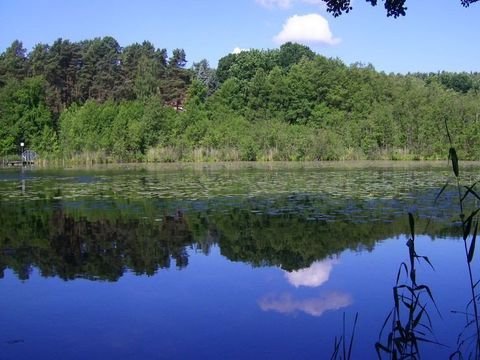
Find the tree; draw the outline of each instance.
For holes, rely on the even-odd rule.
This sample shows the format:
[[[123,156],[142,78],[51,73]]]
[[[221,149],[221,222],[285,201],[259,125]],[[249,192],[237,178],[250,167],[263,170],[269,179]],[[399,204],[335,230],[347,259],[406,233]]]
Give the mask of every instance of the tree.
[[[7,80],[12,78],[18,80],[22,80],[27,74],[27,61],[26,50],[23,46],[22,42],[18,40],[14,40],[10,47],[8,47],[4,53],[0,55],[0,86],[3,86]]]
[[[29,76],[41,76],[39,75],[45,76],[46,71],[45,70],[48,59],[50,46],[46,44],[39,43],[33,48],[32,52],[30,52],[28,56],[30,66]]]
[[[252,113],[249,117],[253,120],[254,119],[267,119],[266,109],[267,111],[267,104],[269,100],[269,88],[267,84],[267,74],[261,67],[257,72],[253,78],[249,83],[247,89],[248,99],[247,97],[248,106]]]
[[[118,99],[121,93],[122,84],[121,63],[121,47],[114,38],[108,36],[103,38],[97,38],[90,42],[83,59],[84,63],[82,67],[82,83],[86,88],[87,98],[94,99],[100,101],[104,101],[108,99]]]
[[[194,79],[199,81],[203,85],[207,88],[207,95],[210,96],[218,87],[218,82],[215,69],[210,68],[208,61],[204,59],[197,63],[193,63],[192,70]]]
[[[280,47],[279,56],[278,60],[279,64],[282,68],[287,69],[293,65],[299,62],[304,57],[311,61],[315,57],[315,53],[308,47],[304,45],[299,44],[290,42],[287,42]]]
[[[158,80],[164,75],[167,64],[167,53],[166,49],[155,49],[152,43],[145,41],[141,44],[135,43],[124,48],[121,55],[121,63],[123,79],[122,88],[122,98],[127,99],[142,98],[147,97],[155,93],[158,87]]]
[[[78,81],[79,71],[83,65],[81,57],[81,50],[78,44],[59,38],[53,44],[50,48],[40,45],[37,46],[32,54],[31,62],[35,64],[35,71],[42,72],[46,79],[49,85],[48,100],[49,104],[57,115],[64,109],[74,102],[78,100],[81,96],[78,86]],[[39,65],[43,58],[45,58],[45,62],[43,66]]]
[[[231,53],[219,59],[216,73],[218,82],[221,84],[227,80],[230,76],[230,69],[235,62],[236,58],[236,54]]]
[[[158,88],[158,73],[156,70],[156,65],[154,60],[143,55],[138,62],[135,80],[135,92],[137,99],[144,100],[155,94]]]
[[[351,4],[351,0],[322,0],[326,3],[327,11],[331,13],[336,17],[344,13],[348,13],[352,8]],[[396,18],[400,16],[405,16],[406,14],[407,7],[405,6],[406,0],[381,0],[384,2],[384,6],[387,12],[387,16],[392,16]],[[480,0],[460,0],[462,6],[467,7]],[[373,6],[377,6],[378,0],[365,0]]]
[[[169,105],[174,107],[178,110],[181,108],[185,100],[187,91],[191,80],[190,72],[184,68],[187,62],[185,51],[182,49],[174,49],[172,55],[169,60],[165,75],[161,82],[161,93],[164,100]]]
[[[43,132],[51,132],[52,128],[51,115],[45,104],[45,82],[43,78],[39,77],[27,78],[19,82],[11,79],[4,87],[0,88],[0,153],[9,153],[22,141],[34,147],[41,145],[43,151],[52,144],[39,143]]]
[[[159,96],[151,96],[144,105],[144,109],[143,116],[141,120],[144,126],[144,141],[146,147],[151,147],[156,145],[161,142],[165,142],[167,139],[167,135],[169,131],[169,126],[171,125],[176,114],[175,110],[164,106],[163,101]]]
[[[172,67],[182,68],[185,67],[186,63],[187,63],[185,50],[181,49],[174,49],[171,57],[169,60],[169,65]]]
[[[243,51],[237,54],[230,54],[220,59],[218,64],[217,73],[217,77],[220,84],[229,78],[234,77],[241,80],[251,80],[256,74],[257,70],[261,68],[268,73],[276,66],[278,65],[278,60],[279,50],[261,50],[254,49],[247,51]]]

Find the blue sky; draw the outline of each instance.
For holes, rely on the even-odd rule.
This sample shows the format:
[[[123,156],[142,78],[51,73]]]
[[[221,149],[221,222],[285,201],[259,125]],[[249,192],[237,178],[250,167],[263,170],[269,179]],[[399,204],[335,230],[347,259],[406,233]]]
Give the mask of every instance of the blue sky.
[[[123,46],[149,39],[157,48],[167,48],[170,52],[175,48],[185,48],[189,65],[204,58],[215,68],[219,59],[235,49],[264,48],[276,48],[284,41],[290,40],[304,43],[320,54],[330,57],[338,57],[347,64],[358,62],[373,64],[377,70],[402,73],[417,71],[480,71],[480,51],[477,26],[480,22],[480,3],[465,9],[460,4],[460,0],[407,0],[407,16],[399,19],[387,18],[382,4],[373,8],[363,0],[353,0],[354,11],[336,18],[326,12],[320,0],[100,0],[96,1],[40,0],[0,0],[0,51],[4,51],[15,39],[21,40],[29,51],[37,43],[51,43],[59,37],[75,41],[111,35]],[[438,9],[433,8],[437,4],[441,4]]]

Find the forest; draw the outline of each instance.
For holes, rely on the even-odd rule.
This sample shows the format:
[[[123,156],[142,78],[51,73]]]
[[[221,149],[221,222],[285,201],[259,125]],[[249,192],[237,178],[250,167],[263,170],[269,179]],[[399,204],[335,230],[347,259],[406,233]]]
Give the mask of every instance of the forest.
[[[376,159],[400,160],[445,159],[447,151],[446,121],[454,140],[460,158],[475,160],[480,157],[480,123],[480,74],[443,72],[398,74],[375,71],[374,65],[358,63],[347,65],[338,59],[327,58],[300,44],[287,43],[276,49],[254,49],[224,56],[214,69],[205,59],[187,66],[187,55],[183,49],[159,49],[147,41],[122,47],[112,36],[76,42],[58,38],[53,44],[38,44],[29,52],[18,39],[0,55],[0,158],[19,154],[21,141],[37,152],[42,160],[53,163],[60,160],[75,163],[207,161],[296,161]]]

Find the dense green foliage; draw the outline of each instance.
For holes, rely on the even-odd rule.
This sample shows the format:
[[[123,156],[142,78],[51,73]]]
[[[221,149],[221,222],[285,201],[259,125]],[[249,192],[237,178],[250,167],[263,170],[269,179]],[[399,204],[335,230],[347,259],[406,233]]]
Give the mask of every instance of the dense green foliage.
[[[187,69],[186,52],[176,48],[169,57],[165,49],[157,49],[149,42],[122,47],[111,37],[75,42],[59,39],[51,45],[39,44],[29,54],[17,40],[0,57],[0,153],[4,156],[17,153],[20,141],[24,141],[44,158],[102,162],[109,161],[322,160],[347,159],[429,159],[444,158],[445,145],[444,121],[448,120],[462,159],[478,159],[480,130],[478,120],[479,106],[480,73],[387,74],[377,71],[370,65],[354,64],[347,66],[337,59],[329,59],[314,53],[306,46],[288,43],[275,50],[253,50],[228,55],[220,59],[216,70],[211,68],[205,59]]]

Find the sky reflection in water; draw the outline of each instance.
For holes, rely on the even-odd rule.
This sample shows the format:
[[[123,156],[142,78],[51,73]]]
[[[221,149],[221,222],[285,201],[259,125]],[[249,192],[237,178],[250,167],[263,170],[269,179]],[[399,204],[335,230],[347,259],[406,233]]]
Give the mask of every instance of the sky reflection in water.
[[[296,287],[286,281],[285,271],[274,267],[252,268],[249,264],[231,262],[220,255],[218,247],[214,247],[208,256],[194,251],[189,252],[190,262],[187,268],[162,270],[154,276],[137,276],[127,271],[117,282],[100,282],[80,279],[66,282],[57,278],[41,278],[36,270],[32,271],[30,279],[22,283],[9,269],[0,283],[1,292],[8,295],[0,297],[2,312],[0,319],[0,348],[2,359],[61,358],[75,359],[108,357],[121,359],[144,358],[226,358],[298,358],[326,357],[331,353],[334,336],[341,336],[343,311],[351,321],[356,312],[360,313],[354,352],[361,358],[374,358],[373,344],[377,339],[380,328],[393,303],[391,292],[399,262],[406,259],[405,238],[384,240],[373,252],[353,252],[348,250],[340,255],[331,269],[329,280],[316,287],[301,286]],[[442,312],[443,320],[431,312],[436,337],[452,346],[463,325],[463,316],[450,314],[450,310],[464,308],[468,293],[465,284],[459,283],[464,269],[460,266],[445,267],[450,259],[462,265],[459,241],[441,240],[433,242],[424,236],[419,242],[440,248],[430,256],[437,269],[434,273],[427,267],[419,267],[418,278],[428,283]],[[425,347],[424,355],[445,358],[449,351],[438,347]]]
[[[350,294],[341,292],[330,292],[314,297],[298,299],[291,292],[280,294],[271,294],[264,297],[259,300],[259,305],[262,310],[267,311],[274,311],[285,314],[294,313],[299,311],[312,316],[322,316],[324,312],[331,310],[338,310],[347,307],[352,304],[352,298]],[[318,261],[314,262],[310,267],[290,272],[284,272],[286,280],[293,286],[297,288],[300,286],[315,288],[319,287],[328,280],[334,264],[338,264],[338,260],[328,259],[329,260]]]

